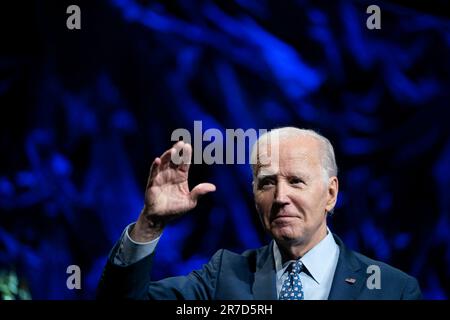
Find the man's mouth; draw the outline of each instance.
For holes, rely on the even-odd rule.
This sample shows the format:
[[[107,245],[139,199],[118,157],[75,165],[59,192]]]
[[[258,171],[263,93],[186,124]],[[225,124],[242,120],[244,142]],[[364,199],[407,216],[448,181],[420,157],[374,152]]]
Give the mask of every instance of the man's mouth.
[[[280,222],[284,221],[288,221],[295,218],[298,218],[298,216],[282,214],[283,215],[278,215],[273,218],[272,217],[272,222],[275,221],[280,221]]]

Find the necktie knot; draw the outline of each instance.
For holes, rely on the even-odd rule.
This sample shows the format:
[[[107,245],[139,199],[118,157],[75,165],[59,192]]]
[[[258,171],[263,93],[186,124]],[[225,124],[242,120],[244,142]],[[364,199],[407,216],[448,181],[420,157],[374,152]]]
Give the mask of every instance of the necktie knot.
[[[297,260],[291,264],[291,272],[295,273],[296,274],[300,274],[303,270],[303,263],[299,260]]]

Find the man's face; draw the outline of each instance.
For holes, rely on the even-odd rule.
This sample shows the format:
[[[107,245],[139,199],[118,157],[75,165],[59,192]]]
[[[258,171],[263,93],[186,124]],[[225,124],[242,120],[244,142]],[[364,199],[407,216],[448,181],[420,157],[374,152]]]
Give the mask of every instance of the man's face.
[[[321,165],[320,143],[316,138],[307,136],[291,137],[282,139],[274,146],[279,148],[278,159],[274,159],[270,164],[258,167],[254,187],[255,204],[265,228],[277,242],[293,244],[308,244],[312,242],[317,243],[326,233],[326,213],[334,207],[338,191],[338,182],[336,177],[327,178]],[[266,148],[262,148],[262,154]]]

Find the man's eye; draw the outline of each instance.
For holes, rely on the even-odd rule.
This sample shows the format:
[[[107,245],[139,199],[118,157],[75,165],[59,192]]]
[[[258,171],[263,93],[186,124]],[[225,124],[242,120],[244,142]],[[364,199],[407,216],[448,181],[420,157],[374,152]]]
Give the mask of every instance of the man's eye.
[[[302,179],[295,177],[294,177],[290,179],[290,183],[293,184],[304,184],[304,181]]]
[[[264,179],[260,181],[258,185],[260,189],[261,188],[266,187],[274,184],[274,182],[270,179]]]

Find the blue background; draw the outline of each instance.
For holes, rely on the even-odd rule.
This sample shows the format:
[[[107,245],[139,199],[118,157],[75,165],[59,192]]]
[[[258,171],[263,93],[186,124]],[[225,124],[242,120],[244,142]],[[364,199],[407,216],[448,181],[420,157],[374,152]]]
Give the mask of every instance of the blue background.
[[[193,129],[193,120],[203,120],[203,128],[260,129],[289,125],[317,129],[334,143],[340,175],[340,194],[335,214],[328,222],[349,247],[401,269],[418,278],[426,299],[448,299],[450,280],[450,174],[449,95],[450,19],[443,14],[443,1],[436,1],[433,8],[379,1],[304,1],[238,0],[220,2],[200,1],[159,1],[107,0],[103,1],[35,1],[2,9],[0,69],[0,270],[14,270],[35,299],[92,299],[108,253],[126,225],[134,221],[142,208],[145,184],[152,159],[171,146],[170,135],[177,128]],[[201,266],[220,247],[240,252],[268,243],[255,212],[252,196],[250,167],[243,165],[195,165],[191,167],[191,185],[206,181],[216,184],[218,191],[201,199],[198,208],[169,225],[158,246],[154,279],[185,273]],[[73,264],[81,266],[82,290],[66,289],[66,267]],[[382,30],[366,29],[367,5],[379,4],[382,14]],[[66,29],[66,7],[77,3],[81,9],[81,30]]]

